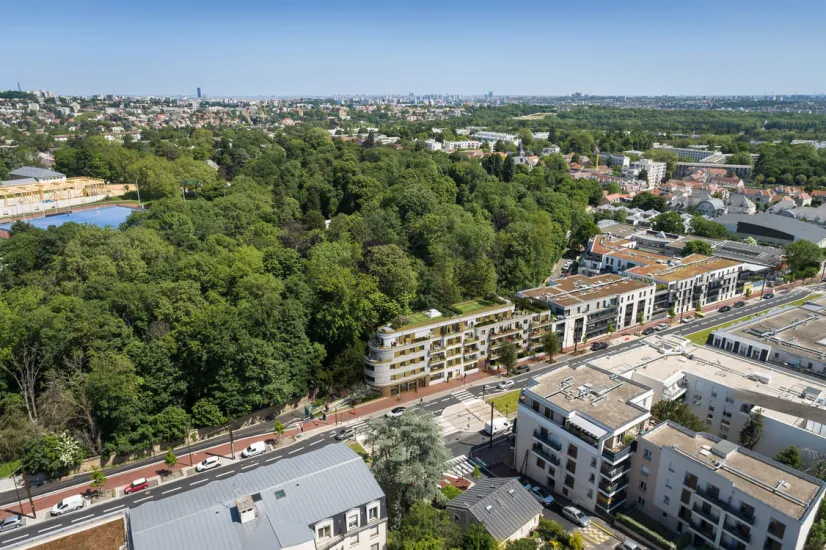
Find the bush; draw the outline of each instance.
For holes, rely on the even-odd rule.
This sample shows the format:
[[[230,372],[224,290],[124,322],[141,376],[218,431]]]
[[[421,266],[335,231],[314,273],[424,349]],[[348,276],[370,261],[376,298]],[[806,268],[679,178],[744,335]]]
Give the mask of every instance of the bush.
[[[569,538],[569,534],[565,530],[562,525],[555,521],[542,517],[540,517],[539,524],[536,530],[536,534],[544,541],[551,541],[555,540],[561,542],[567,546]]]
[[[441,489],[442,494],[445,496],[448,501],[452,500],[462,494],[462,491],[458,488],[452,485],[447,485]]]
[[[191,416],[194,426],[199,428],[203,427],[223,425],[226,421],[226,417],[222,412],[214,400],[207,398],[202,398],[195,402],[191,410]]]
[[[673,550],[677,550],[677,547],[675,543],[666,539],[658,533],[628,516],[623,514],[617,514],[616,519],[619,522],[648,540],[661,547]]]

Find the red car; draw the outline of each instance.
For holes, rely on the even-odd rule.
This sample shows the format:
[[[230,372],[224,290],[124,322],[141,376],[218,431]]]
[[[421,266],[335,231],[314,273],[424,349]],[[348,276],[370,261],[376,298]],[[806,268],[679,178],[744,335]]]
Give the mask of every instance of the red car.
[[[130,494],[148,488],[149,484],[146,478],[140,478],[135,480],[129,485],[124,488],[124,494]]]

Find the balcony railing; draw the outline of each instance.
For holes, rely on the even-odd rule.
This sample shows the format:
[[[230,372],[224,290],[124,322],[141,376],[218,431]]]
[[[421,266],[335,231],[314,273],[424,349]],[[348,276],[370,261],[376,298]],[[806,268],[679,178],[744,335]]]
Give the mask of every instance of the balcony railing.
[[[714,529],[709,527],[704,527],[702,523],[700,522],[691,521],[689,524],[691,529],[700,534],[711,542],[714,543],[716,537],[716,533]]]
[[[733,506],[727,501],[719,499],[719,494],[711,493],[705,489],[697,488],[696,493],[705,500],[719,507],[726,512],[754,526],[755,519],[753,514],[749,514]]]
[[[601,491],[605,492],[609,496],[612,494],[617,492],[628,485],[629,479],[627,476],[624,476],[619,479],[613,482],[601,481],[598,486]]]
[[[749,528],[740,528],[734,523],[729,521],[725,521],[723,528],[726,532],[747,543],[751,543],[751,536]]]
[[[546,459],[555,466],[560,466],[560,459],[555,455],[549,451],[547,451],[540,443],[536,443],[532,446],[532,450],[537,454],[541,456]]]
[[[631,455],[636,450],[636,440],[628,444],[624,444],[614,448],[604,447],[602,455],[607,460],[615,463]]]
[[[541,431],[537,430],[534,430],[533,434],[535,438],[549,445],[554,451],[560,452],[562,447],[561,442],[551,439],[550,434],[543,435]]]
[[[711,522],[715,524],[719,523],[720,515],[718,514],[714,514],[712,510],[707,511],[703,510],[702,506],[695,503],[692,508],[693,512],[705,518]]]
[[[624,474],[631,470],[631,466],[629,462],[625,464],[615,468],[610,469],[603,467],[600,471],[601,475],[611,480],[612,480],[623,474]]]

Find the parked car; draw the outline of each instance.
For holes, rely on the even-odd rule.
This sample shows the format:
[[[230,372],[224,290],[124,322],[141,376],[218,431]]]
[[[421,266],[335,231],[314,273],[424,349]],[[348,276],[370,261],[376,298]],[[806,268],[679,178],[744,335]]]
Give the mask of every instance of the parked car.
[[[384,415],[388,418],[395,418],[401,416],[407,409],[407,408],[403,406],[399,406],[392,409]]]
[[[149,486],[148,480],[145,478],[141,478],[134,480],[128,485],[124,489],[124,494],[127,495],[148,488]]]
[[[247,458],[259,455],[266,451],[266,444],[262,441],[251,443],[246,449],[241,452],[241,458]]]
[[[606,342],[599,342],[592,344],[591,348],[590,346],[591,351],[597,351],[605,349],[609,347],[609,344]]]
[[[483,430],[484,434],[489,436],[494,435],[501,433],[505,433],[512,429],[512,425],[510,421],[505,418],[500,417],[498,418],[494,418],[492,428],[490,422],[486,423]]]
[[[747,302],[743,301],[739,301],[735,303],[733,307],[736,308],[740,308],[745,306]]]
[[[519,374],[530,372],[530,366],[528,365],[522,365],[515,368],[514,373],[518,375]]]
[[[720,308],[719,308],[718,312],[723,313],[724,313],[728,312],[732,310],[732,307],[727,305]]]
[[[775,294],[771,292],[766,294],[763,297],[763,299],[769,299],[774,298]]]
[[[84,507],[85,501],[81,495],[74,495],[65,498],[53,506],[50,512],[52,516],[60,516],[60,515],[78,510]]]
[[[580,510],[573,506],[568,506],[562,509],[562,515],[574,523],[578,524],[582,527],[587,527],[591,522],[590,518]]]
[[[546,508],[550,508],[554,501],[554,498],[540,486],[536,486],[531,489],[531,493],[534,498],[541,504]]]
[[[616,550],[644,550],[642,546],[638,543],[632,539],[626,538],[623,542],[616,547]]]
[[[531,483],[527,479],[523,478],[520,476],[516,476],[516,478],[515,478],[526,490],[531,491],[532,489]]]
[[[12,515],[0,521],[0,532],[4,532],[24,526],[24,518],[20,515]]]
[[[669,325],[665,323],[661,323],[655,326],[655,330],[659,332],[665,330],[669,328]]]
[[[516,384],[513,380],[505,380],[497,384],[497,389],[500,390],[507,390],[511,388]]]
[[[695,320],[693,316],[685,316],[681,321],[681,323],[685,324],[686,323],[690,323],[694,321]]]
[[[196,472],[201,472],[205,471],[221,466],[222,462],[220,458],[216,456],[212,456],[205,459],[199,463],[196,467]]]
[[[356,433],[356,429],[351,427],[352,428],[343,428],[336,434],[335,439],[338,441],[342,441],[350,439],[355,437]]]
[[[656,330],[654,327],[648,327],[642,331],[642,334],[646,336],[653,334],[657,331]]]

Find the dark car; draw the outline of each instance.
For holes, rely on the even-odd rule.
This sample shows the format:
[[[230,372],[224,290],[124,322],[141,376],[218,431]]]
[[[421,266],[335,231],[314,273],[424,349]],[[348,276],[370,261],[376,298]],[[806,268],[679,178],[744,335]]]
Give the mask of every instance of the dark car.
[[[649,327],[642,331],[642,334],[646,336],[653,334],[657,331],[656,330],[654,327]]]
[[[774,298],[775,294],[770,292],[770,293],[765,294],[763,297],[763,299],[769,299]]]
[[[24,523],[23,517],[19,515],[12,515],[0,521],[0,532],[4,532],[10,530],[18,528],[23,527]]]
[[[591,345],[591,351],[597,351],[602,350],[608,348],[608,343],[604,342],[598,342]]]
[[[530,372],[530,366],[526,365],[521,365],[514,370],[514,373],[518,375],[519,374]]]
[[[740,308],[745,306],[747,304],[743,301],[739,301],[734,304],[734,308]]]
[[[722,307],[717,310],[721,313],[725,313],[731,311],[732,309],[732,307],[727,305]]]

